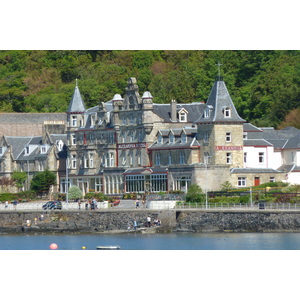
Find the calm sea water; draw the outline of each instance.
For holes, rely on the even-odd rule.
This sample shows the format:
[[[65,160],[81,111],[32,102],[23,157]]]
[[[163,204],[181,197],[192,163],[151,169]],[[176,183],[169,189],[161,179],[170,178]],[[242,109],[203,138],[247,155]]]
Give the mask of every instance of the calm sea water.
[[[300,233],[182,233],[160,234],[135,234],[129,233],[127,234],[115,234],[111,235],[107,234],[95,235],[77,235],[73,234],[67,235],[4,235],[0,236],[0,250],[48,250],[51,243],[56,243],[59,250],[81,250],[83,246],[88,250],[95,250],[97,246],[104,245],[120,245],[122,250],[300,250]]]

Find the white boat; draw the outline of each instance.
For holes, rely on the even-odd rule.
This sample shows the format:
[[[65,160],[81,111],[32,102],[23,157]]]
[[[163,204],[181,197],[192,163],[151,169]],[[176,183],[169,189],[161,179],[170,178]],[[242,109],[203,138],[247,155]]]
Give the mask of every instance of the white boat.
[[[109,245],[107,246],[97,246],[96,249],[99,250],[118,250],[122,248],[118,245]]]

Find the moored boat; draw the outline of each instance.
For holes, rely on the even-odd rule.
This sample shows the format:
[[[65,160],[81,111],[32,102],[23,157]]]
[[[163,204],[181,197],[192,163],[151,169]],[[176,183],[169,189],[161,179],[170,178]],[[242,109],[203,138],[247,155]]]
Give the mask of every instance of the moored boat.
[[[96,249],[99,250],[118,250],[122,248],[118,245],[109,245],[107,246],[97,246]]]

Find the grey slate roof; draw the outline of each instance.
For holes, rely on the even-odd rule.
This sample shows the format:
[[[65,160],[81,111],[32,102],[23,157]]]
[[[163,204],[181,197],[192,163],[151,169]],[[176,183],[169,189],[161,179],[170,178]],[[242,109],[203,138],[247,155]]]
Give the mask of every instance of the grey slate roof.
[[[78,86],[76,86],[71,100],[69,106],[67,110],[67,113],[72,113],[85,112],[85,105],[80,93]]]
[[[203,113],[203,112],[205,105],[206,104],[198,102],[195,102],[191,103],[187,103],[185,104],[177,103],[177,111],[183,108],[188,112],[187,115],[187,122],[191,123],[196,121]],[[162,118],[164,122],[171,122],[171,105],[169,104],[160,104],[154,103],[153,106],[153,112],[161,118]],[[178,122],[178,117],[177,120]]]
[[[207,101],[206,103],[206,107],[211,107],[211,112],[209,118],[204,118],[204,115],[201,115],[197,122],[205,123],[208,122],[246,122],[238,114],[231,98],[224,81],[218,76],[217,76]],[[224,108],[230,108],[231,112],[231,117],[225,117],[223,112]]]
[[[231,173],[236,174],[256,173],[281,173],[281,171],[270,168],[233,168],[232,170],[231,168]]]
[[[44,121],[62,121],[66,122],[67,118],[66,113],[0,113],[0,123],[11,123],[9,124],[16,123],[20,123],[25,124],[32,123],[43,124]]]
[[[32,137],[5,137],[5,139],[8,145],[10,145],[12,148],[12,154],[14,159],[17,159],[18,157],[24,149],[29,143],[31,141]]]
[[[244,146],[271,146],[273,145],[269,142],[263,139],[247,139],[245,140],[244,141]]]
[[[244,123],[243,126],[243,131],[246,132],[262,132],[262,129],[259,128],[255,126],[250,123]]]

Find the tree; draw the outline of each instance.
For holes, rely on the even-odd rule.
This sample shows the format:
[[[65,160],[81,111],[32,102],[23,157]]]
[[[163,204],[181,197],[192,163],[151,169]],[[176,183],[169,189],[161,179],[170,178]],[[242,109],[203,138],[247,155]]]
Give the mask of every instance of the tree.
[[[3,191],[8,192],[9,188],[9,187],[14,185],[14,180],[12,178],[6,177],[1,177],[0,180],[0,186],[1,186]]]
[[[68,191],[68,195],[69,199],[73,200],[77,200],[82,198],[83,194],[80,188],[76,186],[71,186],[73,187],[70,187]]]
[[[27,176],[26,172],[22,172],[18,171],[14,170],[16,171],[13,171],[12,176],[11,176],[14,181],[17,188],[22,189],[27,178]]]
[[[31,182],[31,186],[30,189],[36,192],[41,195],[45,193],[48,193],[51,186],[55,184],[56,184],[56,177],[55,173],[48,170],[44,170],[46,171],[36,173],[33,177]]]
[[[204,195],[201,188],[198,184],[192,184],[189,188],[186,195],[186,201],[189,202],[197,202],[199,203],[204,201]]]

